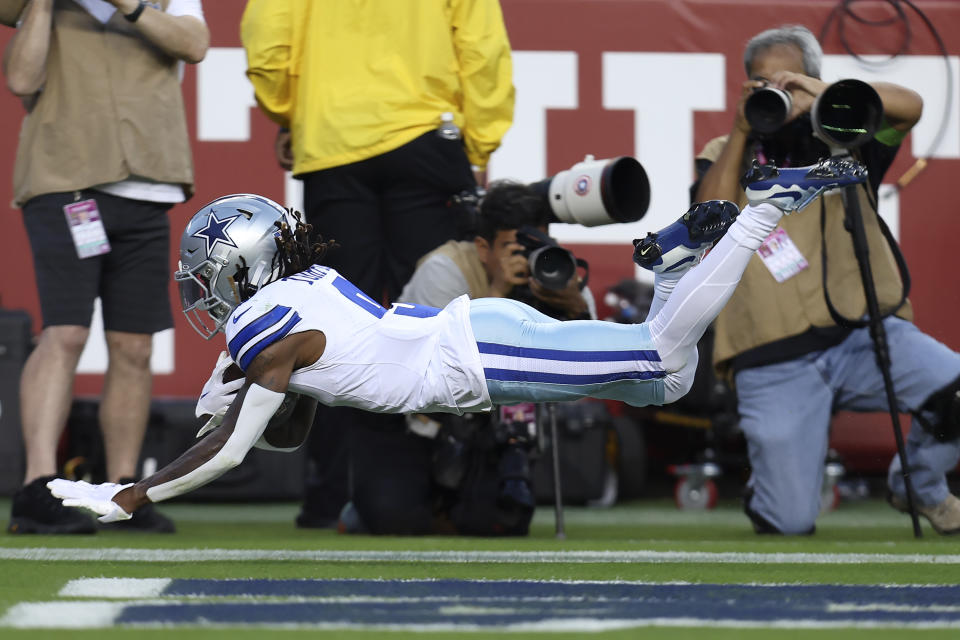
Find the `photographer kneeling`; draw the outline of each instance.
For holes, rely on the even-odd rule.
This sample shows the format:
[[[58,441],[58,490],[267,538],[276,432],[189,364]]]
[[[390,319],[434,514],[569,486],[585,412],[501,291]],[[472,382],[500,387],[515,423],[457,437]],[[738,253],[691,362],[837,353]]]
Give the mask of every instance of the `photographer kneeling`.
[[[810,534],[819,514],[831,416],[835,410],[877,411],[886,409],[885,383],[877,366],[869,329],[842,326],[830,311],[827,295],[846,318],[860,319],[868,312],[858,262],[847,228],[843,195],[831,191],[811,201],[812,214],[784,217],[745,269],[739,286],[715,321],[714,362],[720,373],[734,378],[741,427],[748,444],[751,472],[744,506],[757,534]],[[870,253],[871,268],[890,349],[892,382],[902,409],[916,416],[906,443],[918,510],[942,534],[960,533],[960,500],[950,493],[945,474],[955,468],[960,457],[960,355],[914,326],[891,236],[884,231],[877,209],[878,188],[906,135],[922,115],[922,99],[914,92],[893,83],[872,83],[882,106],[882,126],[852,154],[868,169],[868,183],[856,188]],[[823,50],[813,34],[803,26],[788,25],[756,34],[747,45],[743,59],[747,75],[730,135],[710,141],[695,159],[699,181],[694,187],[694,200],[727,199],[742,204],[749,199],[743,188],[752,176],[740,180],[752,162],[800,169],[832,154],[815,129],[814,107],[830,86],[819,78]],[[786,98],[786,121],[770,123],[750,118],[750,98],[760,89],[773,89]],[[897,457],[888,472],[889,502],[897,510],[907,510],[904,475]],[[859,104],[824,101],[840,111],[855,113]],[[833,127],[840,133],[859,132],[861,127]],[[793,186],[797,199],[804,189]]]
[[[404,433],[368,430],[356,454],[352,502],[345,507],[341,520],[341,531],[402,535],[421,534],[526,535],[533,512],[533,492],[530,483],[530,457],[536,442],[531,408],[480,414],[408,415],[409,430]],[[526,185],[503,181],[493,184],[475,212],[476,235],[473,240],[447,242],[422,258],[398,301],[440,307],[467,293],[471,298],[508,297],[521,300],[558,319],[588,319],[596,315],[592,296],[575,272],[561,289],[551,289],[530,276],[529,254],[549,239],[545,234],[549,212],[542,196]]]

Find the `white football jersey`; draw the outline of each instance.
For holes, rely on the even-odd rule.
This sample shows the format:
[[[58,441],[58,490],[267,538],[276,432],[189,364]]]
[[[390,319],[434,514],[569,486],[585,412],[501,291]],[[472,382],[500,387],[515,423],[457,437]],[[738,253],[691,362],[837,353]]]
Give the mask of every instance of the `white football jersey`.
[[[378,412],[460,412],[490,409],[491,403],[477,346],[469,320],[469,300],[463,295],[442,309],[399,303],[388,311],[331,268],[316,265],[307,270],[266,286],[234,310],[225,327],[229,353],[243,371],[265,348],[288,335],[313,330],[325,333],[326,350],[316,363],[293,372],[289,388],[332,406],[348,406]]]

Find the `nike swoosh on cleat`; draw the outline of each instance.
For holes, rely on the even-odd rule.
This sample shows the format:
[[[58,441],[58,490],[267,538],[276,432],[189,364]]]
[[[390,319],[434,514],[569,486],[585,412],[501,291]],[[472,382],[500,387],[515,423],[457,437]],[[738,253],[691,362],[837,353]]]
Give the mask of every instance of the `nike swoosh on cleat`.
[[[645,256],[650,253],[653,249],[653,245],[647,245],[647,246],[640,248],[639,252],[641,256]]]

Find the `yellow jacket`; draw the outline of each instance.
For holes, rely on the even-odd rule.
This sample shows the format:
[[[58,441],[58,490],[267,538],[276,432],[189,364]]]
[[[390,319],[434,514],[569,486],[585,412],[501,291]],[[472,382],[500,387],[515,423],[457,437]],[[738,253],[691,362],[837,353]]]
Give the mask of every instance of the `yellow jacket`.
[[[292,131],[295,175],[360,161],[393,150],[440,125],[442,112],[451,112],[462,131],[468,157],[473,165],[484,167],[512,122],[514,99],[510,48],[498,0],[250,0],[242,16],[241,35],[248,59],[247,74],[253,84],[258,104],[271,119]]]

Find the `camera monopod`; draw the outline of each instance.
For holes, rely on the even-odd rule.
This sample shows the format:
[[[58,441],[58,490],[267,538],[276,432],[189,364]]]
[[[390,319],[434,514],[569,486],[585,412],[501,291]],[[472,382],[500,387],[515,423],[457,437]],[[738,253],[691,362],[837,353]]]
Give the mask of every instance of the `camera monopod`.
[[[562,495],[562,487],[560,471],[559,439],[558,434],[555,402],[547,402],[536,405],[538,426],[541,422],[542,410],[545,410],[549,425],[552,454],[551,461],[554,496],[555,520],[555,538],[560,539],[565,539],[564,513]],[[543,429],[538,428],[538,433],[540,437],[540,451],[545,450],[545,443],[543,437]]]
[[[867,321],[845,318],[832,306],[826,287],[826,266],[824,266],[824,292],[827,297],[827,305],[833,319],[841,326],[856,328],[869,327],[877,363],[882,375],[906,492],[907,505],[912,520],[914,536],[918,539],[922,536],[900,420],[899,407],[890,369],[891,363],[889,348],[869,259],[869,252],[857,185],[843,187],[843,197],[845,213],[845,227],[851,235],[855,256],[858,262],[867,308]],[[815,101],[810,113],[815,134],[829,145],[833,155],[846,155],[872,138],[880,125],[883,112],[882,101],[874,89],[865,82],[850,79],[839,81],[827,87]],[[904,299],[908,289],[909,277],[904,279]]]

